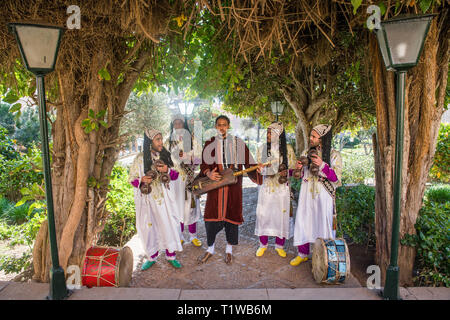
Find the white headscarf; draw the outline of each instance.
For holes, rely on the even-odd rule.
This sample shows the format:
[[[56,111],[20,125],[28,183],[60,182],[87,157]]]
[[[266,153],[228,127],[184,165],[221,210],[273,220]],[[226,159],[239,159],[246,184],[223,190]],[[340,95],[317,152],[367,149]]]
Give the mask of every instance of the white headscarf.
[[[172,118],[172,123],[176,120],[180,120],[184,122],[185,121],[185,117],[183,115],[179,114],[174,114]]]
[[[149,129],[145,129],[145,133],[147,137],[151,140],[153,140],[156,135],[161,134],[161,132],[157,130],[152,128],[147,128]]]
[[[271,129],[271,134],[276,134],[274,135],[280,136],[282,134],[284,127],[283,129],[283,124],[280,122],[276,122],[269,125],[268,129]]]
[[[312,130],[316,131],[319,135],[321,137],[325,136],[331,129],[331,125],[320,124],[320,125],[315,126]]]

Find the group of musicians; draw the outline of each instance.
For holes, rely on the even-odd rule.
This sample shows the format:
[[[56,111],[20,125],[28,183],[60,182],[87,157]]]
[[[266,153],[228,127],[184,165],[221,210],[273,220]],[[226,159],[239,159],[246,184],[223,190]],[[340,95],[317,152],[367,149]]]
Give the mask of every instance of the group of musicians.
[[[200,164],[200,172],[197,177],[206,177],[211,181],[222,181],[222,173],[229,168],[236,172],[246,169],[249,178],[259,186],[256,219],[255,233],[259,238],[259,247],[256,252],[257,257],[263,256],[268,246],[268,237],[275,237],[275,249],[279,256],[286,257],[284,247],[286,239],[294,236],[294,244],[298,249],[298,255],[290,261],[291,266],[296,266],[310,258],[310,243],[314,243],[317,238],[333,239],[335,235],[336,220],[335,207],[335,190],[341,184],[342,162],[339,152],[331,149],[332,126],[321,124],[311,130],[308,149],[303,152],[301,158],[297,160],[292,146],[286,143],[285,131],[281,122],[274,122],[267,128],[267,140],[257,151],[256,162],[243,140],[228,133],[230,126],[230,119],[222,114],[215,119],[217,134],[206,142],[203,148],[190,133],[184,117],[177,115],[172,119],[169,138],[164,144],[162,132],[152,129],[145,130],[143,150],[134,160],[130,169],[130,182],[134,187],[137,232],[148,258],[140,268],[147,271],[156,261],[160,250],[165,250],[167,260],[173,267],[180,268],[181,264],[176,258],[176,251],[182,251],[184,226],[188,229],[190,242],[199,248],[203,244],[197,237],[197,222],[202,218],[199,196],[193,194],[189,186],[194,181],[194,173]],[[226,242],[225,263],[232,264],[233,246],[238,245],[238,226],[243,223],[242,206],[242,174],[235,183],[218,187],[208,192],[203,218],[205,223],[207,246],[206,252],[198,258],[198,263],[206,263],[215,253],[215,240],[218,233],[225,228]],[[299,196],[293,234],[290,230],[290,219],[293,215],[291,202],[292,196],[289,179],[291,175],[302,180]]]

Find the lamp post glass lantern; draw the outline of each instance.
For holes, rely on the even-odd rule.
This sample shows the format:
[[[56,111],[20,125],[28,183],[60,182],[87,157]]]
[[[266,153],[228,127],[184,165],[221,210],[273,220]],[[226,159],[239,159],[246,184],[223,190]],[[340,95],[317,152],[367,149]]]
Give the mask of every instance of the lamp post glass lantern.
[[[53,202],[48,135],[47,119],[45,97],[44,76],[54,70],[63,29],[58,27],[34,24],[10,23],[9,26],[10,30],[14,35],[18,44],[20,53],[24,62],[26,68],[36,76],[39,104],[40,129],[42,142],[42,154],[44,173],[48,219],[49,238],[52,261],[52,268],[50,274],[50,290],[48,298],[54,300],[58,300],[67,297],[68,293],[65,281],[64,271],[59,264],[58,250],[57,245]]]
[[[271,109],[273,114],[276,115],[276,120],[278,123],[278,117],[282,114],[284,107],[283,103],[282,103],[279,101],[273,101],[275,102],[271,102]]]
[[[383,295],[385,299],[395,300],[399,300],[399,275],[398,258],[399,232],[401,212],[401,182],[403,145],[404,119],[405,81],[407,70],[417,65],[421,52],[422,52],[431,21],[434,16],[433,14],[397,18],[381,22],[381,28],[376,30],[376,34],[382,57],[387,70],[396,72],[396,132],[395,157],[393,211],[390,263],[386,272],[386,277]]]
[[[11,23],[8,25],[16,38],[23,61],[24,59],[25,66],[29,71],[36,75],[38,74],[43,75],[53,71],[55,66],[56,61],[63,29],[58,27],[33,24]]]
[[[195,106],[195,104],[193,103],[180,102],[179,104],[178,102],[178,108],[181,114],[184,115],[185,121],[186,123],[188,115],[191,115]]]

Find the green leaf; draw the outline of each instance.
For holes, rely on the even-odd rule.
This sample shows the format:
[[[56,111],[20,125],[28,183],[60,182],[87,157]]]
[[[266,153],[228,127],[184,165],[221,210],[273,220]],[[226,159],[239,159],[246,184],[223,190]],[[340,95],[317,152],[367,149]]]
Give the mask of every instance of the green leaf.
[[[380,2],[376,5],[378,5],[380,9],[380,13],[382,17],[386,12],[386,7],[384,3],[385,2]]]
[[[432,0],[421,0],[419,3],[419,5],[423,13],[426,13],[430,7],[432,2]]]
[[[15,103],[17,104],[12,105],[9,110],[10,113],[13,113],[19,111],[21,108],[21,104],[19,103]]]
[[[19,101],[19,97],[15,94],[16,93],[10,90],[7,94],[4,99],[1,99],[5,102],[9,104],[11,104],[17,101],[18,99]]]
[[[99,119],[104,117],[106,113],[106,111],[108,110],[104,109],[102,110],[101,110],[97,113],[96,118]]]
[[[361,4],[362,2],[362,0],[351,0],[351,3],[353,7],[353,14],[355,15],[357,10]]]
[[[109,73],[106,68],[103,68],[98,71],[98,75],[99,75],[101,79],[109,81],[110,79],[111,81],[111,77]]]
[[[20,201],[16,203],[15,207],[18,207],[24,204],[28,199],[27,197],[23,197]]]
[[[90,126],[87,126],[84,130],[85,133],[87,134],[91,132],[92,130]]]
[[[81,124],[82,127],[84,128],[90,125],[91,121],[90,119],[84,119]]]
[[[108,128],[108,125],[105,121],[101,120],[99,122],[103,127]]]
[[[19,120],[21,116],[22,115],[21,110],[18,110],[15,115],[15,118],[14,116],[15,121],[19,121]]]
[[[401,1],[397,0],[395,7],[395,13],[394,11],[395,15],[397,13],[399,8],[401,4]]]
[[[93,110],[91,109],[89,109],[88,116],[91,118],[95,118],[95,114]]]

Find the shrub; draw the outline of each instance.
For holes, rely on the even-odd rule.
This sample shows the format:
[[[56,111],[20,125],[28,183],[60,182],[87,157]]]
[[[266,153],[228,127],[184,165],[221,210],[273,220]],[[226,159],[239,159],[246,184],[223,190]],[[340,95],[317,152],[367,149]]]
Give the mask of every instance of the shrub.
[[[110,213],[104,228],[99,237],[99,243],[103,245],[116,246],[121,247],[136,233],[135,222],[135,216],[134,193],[133,188],[128,181],[128,169],[120,166],[115,166],[112,172],[110,183],[110,190],[106,204],[106,210]]]
[[[11,201],[16,201],[21,198],[20,191],[22,188],[29,187],[35,183],[42,183],[43,179],[42,166],[40,151],[35,146],[29,149],[27,154],[16,153],[16,158],[8,159],[0,154],[0,196],[3,196],[7,198]]]
[[[450,185],[438,185],[430,187],[426,190],[425,197],[429,202],[435,202],[441,204],[443,204],[447,202],[450,202]]]
[[[9,138],[8,133],[8,132],[5,128],[0,126],[0,159],[10,160],[19,158],[18,157],[18,151],[17,153],[15,149],[14,146],[15,145],[13,140]]]
[[[415,285],[420,286],[450,286],[450,201],[442,202],[442,198],[436,198],[438,188],[434,189],[430,188],[426,193],[423,206],[420,211],[419,216],[415,224],[416,234],[412,235],[406,235],[401,241],[402,244],[412,246],[417,249],[416,255],[415,266],[418,271],[418,275],[414,277]],[[439,201],[434,202],[435,198]]]
[[[370,186],[360,185],[353,187],[341,187],[337,188],[336,192],[337,228],[337,236],[344,236],[349,238],[354,242],[358,244],[373,245],[375,244],[375,188]]]
[[[342,153],[343,162],[342,179],[342,184],[363,184],[368,179],[372,179],[375,177],[374,160],[373,155],[367,155],[359,154],[355,152],[349,153]]]
[[[18,273],[31,266],[32,258],[32,246],[41,225],[47,216],[45,211],[41,210],[30,210],[31,206],[26,204],[16,207],[11,203],[9,203],[9,211],[0,216],[0,240],[8,240],[9,246],[22,245],[27,245],[28,249],[19,258],[13,255],[4,255],[0,257],[0,270],[3,270],[6,274],[11,273]],[[4,200],[0,202],[6,203]]]
[[[433,180],[438,181],[445,183],[450,183],[450,124],[441,123],[440,128],[438,135],[436,148],[433,165],[430,171],[430,176]]]
[[[10,209],[13,205],[8,199],[1,197],[0,198],[0,218],[10,210]]]

